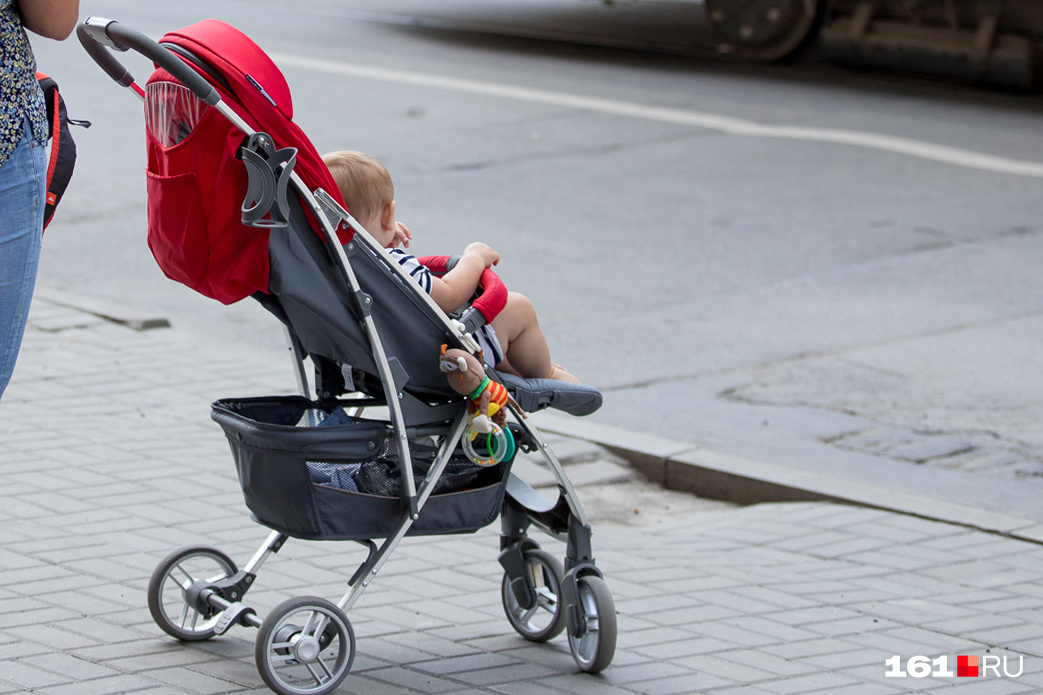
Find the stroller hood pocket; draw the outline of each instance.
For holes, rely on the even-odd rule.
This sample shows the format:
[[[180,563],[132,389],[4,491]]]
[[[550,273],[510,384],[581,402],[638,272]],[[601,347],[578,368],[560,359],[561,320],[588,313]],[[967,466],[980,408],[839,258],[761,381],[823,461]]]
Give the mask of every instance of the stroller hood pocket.
[[[208,256],[208,244],[206,230],[206,221],[198,191],[198,185],[195,173],[191,172],[175,176],[159,176],[148,170],[147,175],[147,193],[150,201],[156,201],[157,205],[150,205],[148,209],[148,244],[154,256],[167,277],[192,287],[197,286],[206,275]]]
[[[236,157],[243,140],[243,133],[213,108],[201,113],[183,114],[180,109],[175,122],[162,129],[167,112],[151,114],[158,123],[145,133],[147,146],[148,242],[158,265],[168,277],[204,295],[229,304],[257,292],[266,292],[268,285],[268,231],[245,226],[241,218],[241,205],[248,188],[246,167]],[[166,93],[180,88],[154,76],[147,88],[154,94]]]

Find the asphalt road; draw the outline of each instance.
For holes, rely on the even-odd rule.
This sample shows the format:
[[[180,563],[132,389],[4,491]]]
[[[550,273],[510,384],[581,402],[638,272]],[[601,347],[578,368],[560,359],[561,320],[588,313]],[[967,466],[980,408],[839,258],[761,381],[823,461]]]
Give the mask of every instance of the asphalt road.
[[[147,3],[100,0],[81,4],[83,13],[107,16],[154,36],[210,16],[230,21],[251,35],[281,66],[294,93],[295,118],[320,150],[363,149],[385,161],[396,181],[399,218],[411,225],[420,254],[452,252],[479,238],[500,251],[504,281],[534,299],[557,361],[607,394],[596,421],[764,457],[785,449],[813,456],[852,449],[896,457],[902,445],[921,440],[937,445],[922,461],[993,469],[1008,476],[1037,476],[1043,471],[1041,313],[1043,103],[1038,96],[985,91],[970,85],[838,68],[809,60],[793,66],[745,67],[694,57],[713,43],[681,20],[698,7],[677,3],[604,7],[595,3],[456,0],[430,9],[425,3],[357,0]],[[144,145],[140,104],[104,76],[77,44],[35,41],[41,68],[58,79],[73,117],[94,121],[90,131],[76,131],[81,155],[72,187],[46,237],[39,285],[163,317],[208,339],[228,339],[275,352],[283,346],[281,330],[257,305],[220,306],[162,278],[145,245]],[[132,55],[127,64],[142,82],[151,69]],[[661,53],[647,50],[658,32],[666,45]]]

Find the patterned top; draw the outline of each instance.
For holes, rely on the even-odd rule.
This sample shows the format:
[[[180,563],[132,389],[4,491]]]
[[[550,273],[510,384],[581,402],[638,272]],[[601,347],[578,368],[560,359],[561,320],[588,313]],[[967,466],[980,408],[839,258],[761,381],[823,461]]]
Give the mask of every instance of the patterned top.
[[[28,115],[32,124],[34,139],[40,143],[46,142],[48,134],[46,111],[43,96],[35,75],[36,65],[26,33],[22,26],[15,0],[0,0],[0,166],[5,161],[21,139],[24,117]]]
[[[432,290],[432,282],[430,270],[425,266],[422,265],[416,257],[399,248],[387,249],[392,258],[396,260],[417,283],[423,288],[426,293],[430,294]]]

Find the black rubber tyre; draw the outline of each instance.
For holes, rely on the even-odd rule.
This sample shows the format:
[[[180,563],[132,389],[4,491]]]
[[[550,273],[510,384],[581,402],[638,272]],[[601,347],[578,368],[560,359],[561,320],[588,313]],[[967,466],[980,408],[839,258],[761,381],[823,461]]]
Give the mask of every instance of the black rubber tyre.
[[[561,562],[551,554],[541,549],[530,549],[523,552],[527,570],[527,580],[536,593],[536,604],[526,609],[520,605],[510,586],[508,575],[504,575],[501,585],[501,596],[505,613],[513,628],[525,639],[535,642],[545,642],[557,636],[564,629],[566,617],[563,605],[560,600],[563,571]]]
[[[216,635],[214,629],[219,611],[208,607],[190,606],[186,598],[187,590],[196,581],[217,581],[234,575],[237,571],[234,561],[221,551],[207,546],[188,546],[172,552],[158,564],[151,577],[147,591],[147,600],[150,613],[157,624],[163,631],[181,641],[205,641]]]
[[[259,673],[267,686],[281,695],[327,695],[337,688],[349,672],[355,655],[355,638],[353,630],[344,612],[330,601],[316,597],[298,597],[285,601],[277,606],[261,625],[255,645],[255,660]]]
[[[707,17],[714,32],[723,42],[717,46],[723,56],[747,62],[772,62],[786,59],[800,53],[817,34],[825,9],[823,0],[705,0]]]
[[[578,633],[574,635],[570,625],[569,643],[574,659],[581,670],[588,673],[599,673],[611,663],[615,651],[617,636],[617,626],[616,613],[612,596],[604,580],[594,575],[589,575],[578,578],[578,606],[580,623]]]

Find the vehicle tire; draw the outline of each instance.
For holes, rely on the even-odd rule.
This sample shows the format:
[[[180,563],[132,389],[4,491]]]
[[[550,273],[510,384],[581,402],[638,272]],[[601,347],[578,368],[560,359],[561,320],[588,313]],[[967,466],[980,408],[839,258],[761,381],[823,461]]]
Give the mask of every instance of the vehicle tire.
[[[810,42],[820,26],[824,9],[821,0],[705,0],[707,17],[715,33],[722,40],[717,49],[723,56],[747,62],[771,62],[781,60],[796,54]]]

